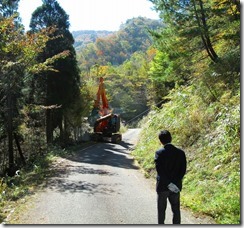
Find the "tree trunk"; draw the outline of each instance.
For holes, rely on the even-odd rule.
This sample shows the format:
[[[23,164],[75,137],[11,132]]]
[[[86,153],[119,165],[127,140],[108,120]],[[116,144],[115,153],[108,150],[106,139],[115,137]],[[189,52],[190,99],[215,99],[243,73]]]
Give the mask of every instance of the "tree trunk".
[[[64,140],[64,136],[63,121],[63,115],[62,113],[60,120],[58,124],[60,132],[60,141],[63,142]]]
[[[9,168],[12,168],[14,164],[14,160],[13,145],[13,105],[12,94],[10,90],[10,85],[8,85],[7,98],[7,129],[8,141],[8,145],[9,163]]]
[[[25,165],[26,165],[25,159],[21,149],[19,141],[16,133],[14,133],[14,136],[15,140],[19,153],[21,160],[24,166]]]
[[[66,143],[67,142],[69,137],[68,124],[67,117],[64,116],[64,142]]]
[[[53,142],[53,131],[52,122],[52,118],[51,114],[52,110],[50,109],[46,109],[46,140],[47,144],[52,144]]]
[[[204,35],[206,40],[207,47],[211,54],[213,62],[217,62],[218,58],[218,56],[215,51],[210,40],[208,28],[206,20],[206,16],[205,14],[202,0],[199,0],[199,2],[201,10],[201,18],[203,26],[204,31]]]
[[[213,62],[217,62],[218,58],[218,56],[215,51],[210,40],[208,28],[206,20],[206,18],[205,14],[202,0],[197,0],[199,1],[200,9],[200,13],[199,13],[198,13],[196,5],[196,1],[193,1],[194,10],[195,12],[198,25],[199,28],[201,32],[201,38],[203,42],[205,48],[209,56],[212,60]],[[200,17],[199,15],[200,14]]]

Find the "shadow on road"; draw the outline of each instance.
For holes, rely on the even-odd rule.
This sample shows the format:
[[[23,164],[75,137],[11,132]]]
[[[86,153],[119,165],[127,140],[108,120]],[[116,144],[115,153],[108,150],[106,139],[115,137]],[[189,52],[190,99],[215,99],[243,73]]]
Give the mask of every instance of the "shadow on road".
[[[130,151],[133,147],[133,145],[125,142],[121,142],[120,144],[104,143],[100,143],[96,144],[91,147],[85,149],[79,150],[72,156],[68,158],[69,160],[82,163],[86,163],[98,165],[105,165],[123,168],[130,169],[138,169],[138,168],[134,163],[134,159],[133,159],[128,156],[130,152]]]
[[[79,149],[74,153],[70,156],[64,158],[60,158],[60,161],[55,164],[52,169],[53,171],[51,177],[46,183],[46,187],[52,190],[65,193],[74,193],[81,192],[89,195],[100,194],[120,194],[119,191],[114,190],[120,186],[116,186],[115,187],[116,183],[110,184],[108,182],[98,183],[92,183],[87,180],[88,175],[97,175],[105,177],[119,176],[114,172],[108,171],[103,166],[109,166],[121,168],[126,169],[138,169],[138,167],[134,164],[134,160],[129,156],[130,151],[133,145],[125,142],[121,142],[120,144],[104,143],[98,143],[88,147],[88,148]],[[97,165],[101,165],[101,168],[97,166]],[[92,165],[96,165],[93,168]]]
[[[107,194],[117,193],[113,189],[114,185],[103,183],[98,183],[100,184],[93,183],[83,180],[82,176],[79,176],[80,174],[87,175],[113,176],[117,175],[117,174],[101,169],[91,168],[85,167],[81,165],[77,165],[76,163],[69,164],[69,162],[65,161],[53,167],[53,173],[51,178],[46,183],[45,187],[54,191],[65,193],[77,193],[81,192],[90,195],[99,194],[97,193],[109,195]],[[82,178],[77,178],[77,176],[80,177]]]
[[[71,181],[67,179],[63,178],[59,179],[55,178],[56,179],[53,179],[49,182],[47,187],[52,190],[59,192],[66,193],[83,193],[88,195],[103,194],[103,195],[120,194],[119,192],[114,190],[114,185],[101,183],[97,184],[86,181]]]

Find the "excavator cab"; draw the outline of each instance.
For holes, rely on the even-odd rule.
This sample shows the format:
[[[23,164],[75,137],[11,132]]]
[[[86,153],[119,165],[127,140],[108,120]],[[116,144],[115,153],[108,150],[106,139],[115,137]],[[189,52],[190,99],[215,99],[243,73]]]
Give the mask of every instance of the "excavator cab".
[[[91,115],[90,119],[96,120],[94,122],[93,120],[94,132],[92,135],[92,140],[97,141],[110,141],[114,143],[120,142],[122,140],[122,136],[119,132],[120,128],[120,116],[117,114],[113,114],[109,107],[106,95],[104,83],[104,79],[100,76],[100,81],[96,99],[94,102],[94,106]],[[99,103],[102,101],[102,104]]]

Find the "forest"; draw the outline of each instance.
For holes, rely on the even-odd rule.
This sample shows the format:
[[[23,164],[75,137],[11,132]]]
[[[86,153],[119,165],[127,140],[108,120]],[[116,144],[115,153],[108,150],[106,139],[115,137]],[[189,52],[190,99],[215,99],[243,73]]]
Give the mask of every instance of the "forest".
[[[74,44],[76,51],[78,64],[81,71],[82,82],[85,83],[95,79],[95,86],[97,85],[96,78],[101,76],[105,78],[105,83],[111,107],[115,113],[119,113],[123,120],[131,123],[134,119],[138,121],[135,117],[140,115],[151,107],[148,100],[147,73],[149,69],[149,63],[155,55],[156,50],[152,45],[154,41],[149,31],[157,31],[161,25],[160,21],[141,17],[128,19],[125,24],[122,24],[119,31],[112,33],[108,31],[80,31],[74,32],[75,44]]]
[[[186,151],[188,166],[182,197],[182,205],[197,213],[211,216],[219,224],[240,224],[240,166],[241,162],[240,157],[240,61],[241,57],[240,42],[240,11],[241,5],[239,0],[150,0],[161,17],[159,21],[141,17],[128,19],[117,32],[105,31],[69,31],[69,17],[56,0],[43,0],[43,4],[32,13],[29,32],[25,30],[18,12],[19,0],[1,0],[0,5],[0,165],[0,208],[23,197],[31,190],[25,180],[29,173],[43,175],[43,169],[48,169],[46,161],[55,150],[63,151],[70,146],[81,144],[83,134],[91,130],[86,120],[91,111],[97,90],[99,77],[104,77],[108,98],[111,108],[120,114],[127,127],[142,127],[142,133],[138,145],[132,153],[145,172],[145,176],[155,178],[155,169],[152,153],[158,149],[157,134],[162,129],[169,129],[173,136],[173,142]],[[0,210],[0,222],[5,217],[4,213]],[[15,174],[21,171],[21,180]]]

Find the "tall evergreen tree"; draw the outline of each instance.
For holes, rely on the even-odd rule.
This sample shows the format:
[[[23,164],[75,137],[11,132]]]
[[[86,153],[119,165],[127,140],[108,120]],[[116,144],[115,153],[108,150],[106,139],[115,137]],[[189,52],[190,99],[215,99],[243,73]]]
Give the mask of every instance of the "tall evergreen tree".
[[[0,3],[0,14],[2,18],[5,18],[10,17],[17,13],[19,0],[1,0]]]
[[[67,58],[58,60],[53,67],[57,70],[55,71],[51,71],[40,76],[36,82],[33,82],[33,90],[39,91],[39,95],[35,97],[37,103],[44,103],[46,106],[46,129],[47,143],[53,143],[53,132],[56,127],[59,127],[61,139],[67,133],[67,129],[62,127],[67,125],[63,123],[64,119],[66,124],[68,116],[64,113],[69,109],[76,98],[79,98],[79,70],[77,64],[75,51],[73,46],[74,40],[72,35],[69,31],[69,25],[68,16],[60,6],[56,0],[43,0],[43,4],[34,11],[32,15],[30,26],[32,32],[36,32],[41,30],[44,28],[54,28],[55,30],[52,37],[59,37],[57,39],[51,40],[47,43],[45,50],[40,54],[38,58],[40,62],[44,61],[51,56],[66,50],[70,53]],[[60,107],[55,110],[48,108],[54,105]]]

